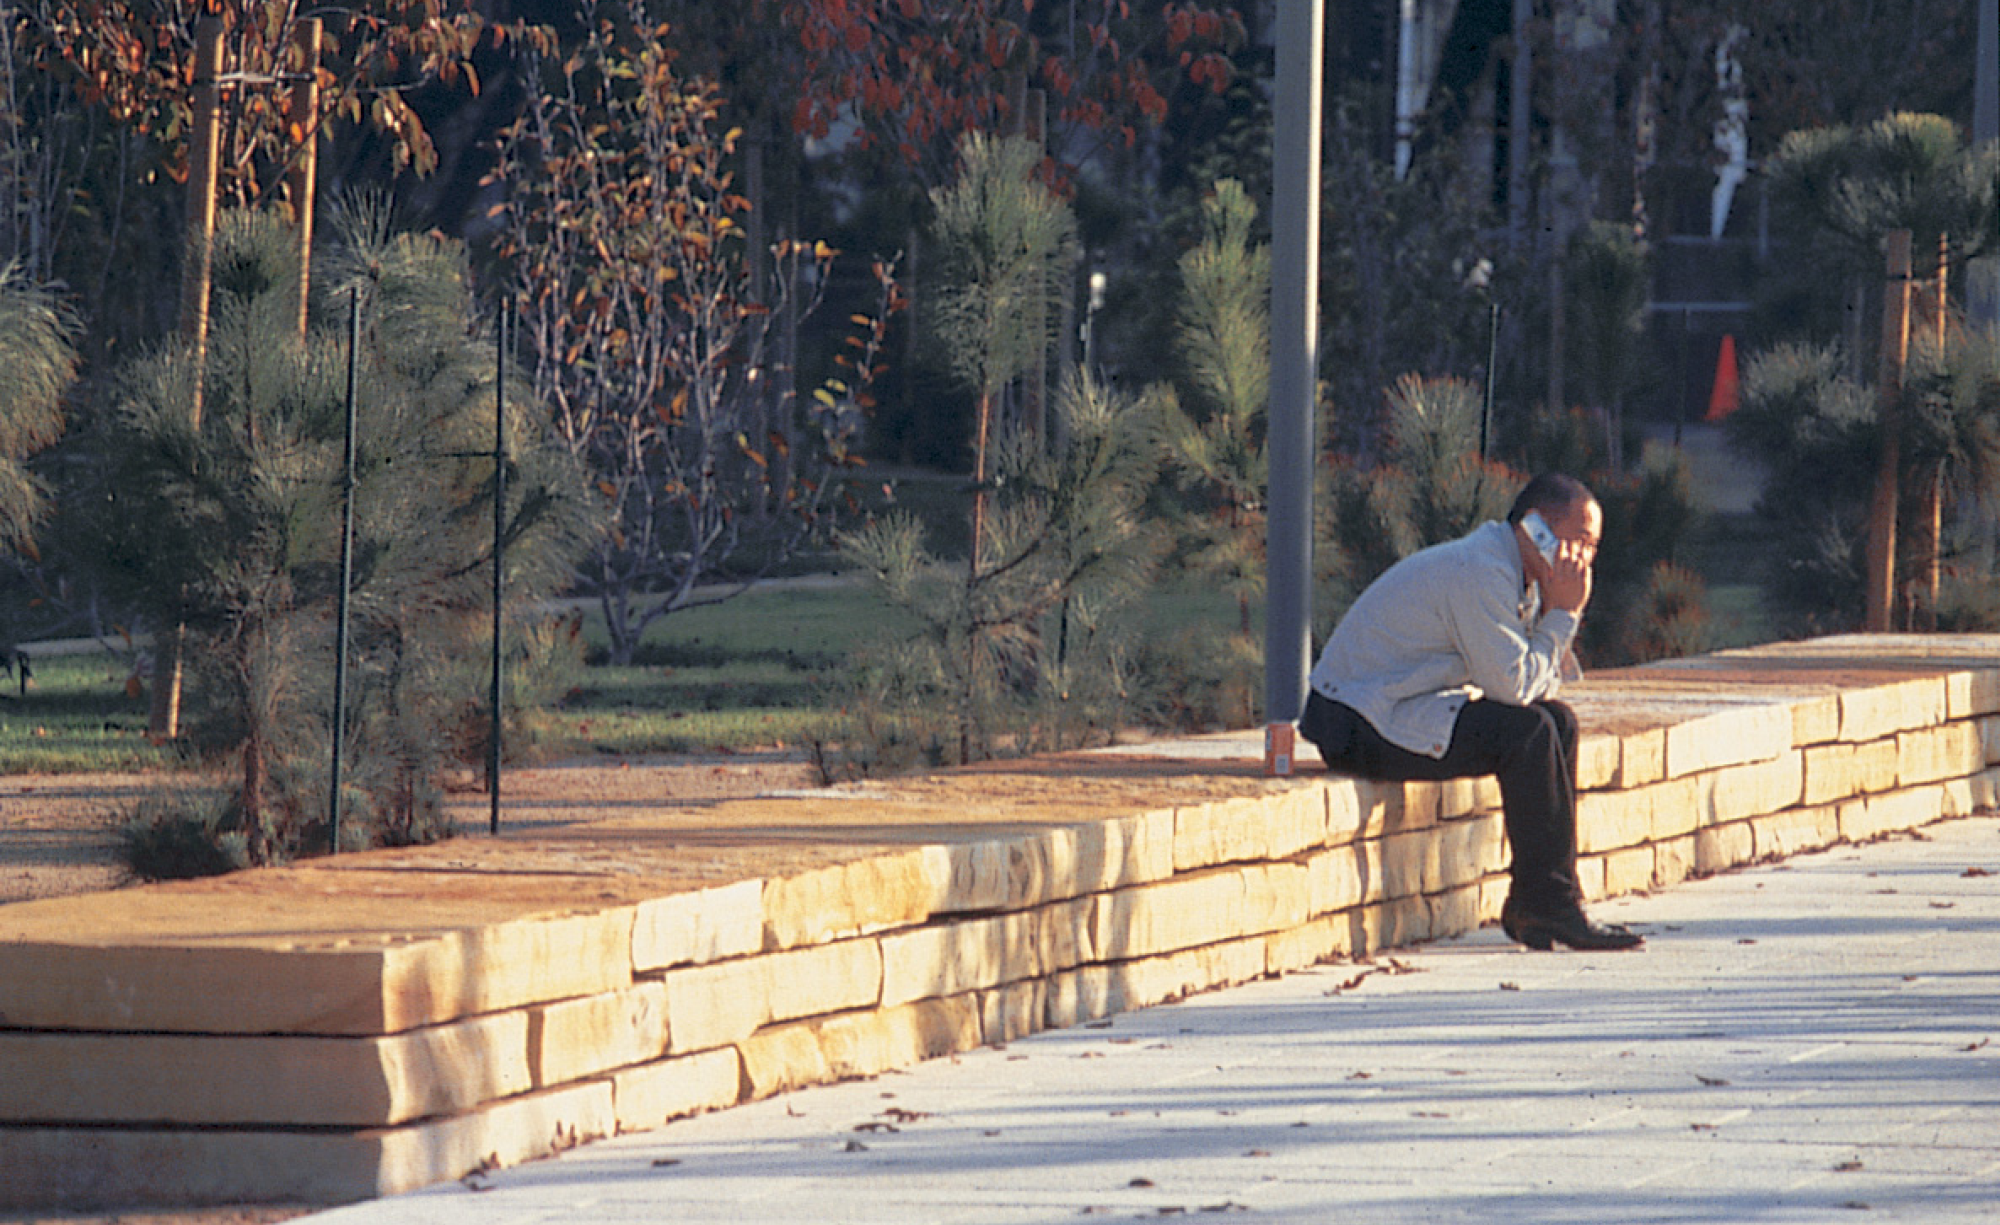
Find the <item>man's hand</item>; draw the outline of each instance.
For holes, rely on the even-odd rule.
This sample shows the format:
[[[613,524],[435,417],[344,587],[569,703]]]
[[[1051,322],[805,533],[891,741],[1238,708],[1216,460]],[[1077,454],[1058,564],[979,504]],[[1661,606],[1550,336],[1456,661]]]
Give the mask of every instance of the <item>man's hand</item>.
[[[1543,599],[1548,607],[1568,610],[1580,617],[1589,600],[1592,588],[1591,551],[1582,541],[1562,540],[1543,584]]]

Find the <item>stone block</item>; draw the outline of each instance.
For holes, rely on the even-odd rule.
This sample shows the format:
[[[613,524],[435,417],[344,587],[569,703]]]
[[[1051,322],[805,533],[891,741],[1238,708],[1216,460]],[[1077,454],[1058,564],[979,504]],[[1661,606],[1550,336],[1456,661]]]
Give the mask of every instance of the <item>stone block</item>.
[[[1579,851],[1587,854],[1644,844],[1651,836],[1655,787],[1643,787],[1630,790],[1587,792],[1578,797],[1577,820]]]
[[[1971,668],[1948,674],[1946,681],[1946,718],[1953,721],[1979,717],[2000,712],[2000,668]]]
[[[1321,789],[1325,810],[1325,830],[1321,845],[1335,849],[1361,838],[1363,815],[1362,789],[1369,784],[1345,776],[1328,775]],[[2000,745],[2000,728],[1995,728],[1995,743]]]
[[[0,1123],[126,1123],[143,1125],[377,1127],[469,1110],[491,1100],[526,1092],[532,1087],[528,1013],[518,1010],[375,1038],[152,1034],[94,1034],[0,1031]]]
[[[1094,912],[1097,904],[1094,897],[1084,897],[1040,907],[1036,928],[1038,939],[1037,955],[1043,976],[1099,960],[1092,945]]]
[[[1897,786],[1905,788],[1921,784],[1966,777],[1979,772],[1985,765],[1978,727],[1968,719],[1900,733],[1895,738],[1898,761]]]
[[[1971,815],[1979,809],[1975,796],[1977,782],[1975,776],[1947,780],[1939,785],[1944,789],[1940,809],[1942,818],[1957,818]]]
[[[759,1025],[874,1005],[881,1000],[886,976],[885,954],[875,938],[841,941],[754,958],[763,969],[767,1010]]]
[[[1256,935],[1295,927],[1306,920],[1310,907],[1310,889],[1309,872],[1302,863],[1288,862],[1247,865],[1240,870],[1243,883],[1243,909],[1242,930],[1245,935]]]
[[[1580,790],[1596,789],[1614,785],[1617,779],[1623,743],[1618,736],[1584,731],[1579,737],[1577,772],[1577,785]]]
[[[1666,775],[1665,760],[1666,733],[1663,727],[1623,735],[1620,739],[1620,755],[1618,769],[1611,786],[1629,790],[1661,780]]]
[[[0,1209],[42,1212],[150,1205],[195,1205],[272,1202],[334,1204],[402,1193],[492,1166],[513,1165],[612,1134],[616,1124],[610,1083],[596,1082],[506,1099],[470,1112],[393,1128],[355,1131],[29,1127],[0,1129]]]
[[[1162,810],[933,847],[942,858],[950,886],[934,912],[939,915],[1018,910],[1172,876],[1174,810]],[[1312,809],[1317,824],[1319,808]]]
[[[1401,782],[1363,781],[1357,787],[1356,795],[1360,808],[1360,834],[1365,837],[1430,828],[1438,821],[1443,791],[1442,784],[1422,781]]]
[[[1844,690],[1840,697],[1840,739],[1850,743],[1862,743],[1890,736],[1897,732],[1937,724],[1944,720],[1946,709],[1945,685],[1942,676],[1932,675],[1884,685]]]
[[[1840,729],[1840,705],[1837,691],[1795,699],[1791,704],[1794,748],[1837,741]]]
[[[668,1053],[676,1055],[730,1045],[745,1038],[765,1024],[770,1015],[767,969],[761,956],[667,971],[660,979],[666,994]]]
[[[1766,762],[1724,768],[1710,776],[1706,791],[1705,824],[1726,823],[1747,817],[1780,811],[1799,803],[1804,789],[1805,753],[1795,749]],[[1656,818],[1654,834],[1656,842],[1692,829],[1670,831]]]
[[[1585,855],[1578,858],[1577,865],[1577,875],[1579,888],[1586,900],[1606,897],[1604,861],[1601,855]]]
[[[946,999],[929,999],[898,1007],[863,1010],[777,1025],[757,1033],[740,1045],[748,1099],[755,1100],[798,1088],[872,1076],[930,1058],[972,1049],[980,1044],[980,1018],[976,1001],[968,995]]]
[[[1353,931],[1346,913],[1320,914],[1297,927],[1273,933],[1265,938],[1267,972],[1278,973],[1290,972],[1351,955]]]
[[[1665,840],[1654,845],[1654,876],[1653,883],[1655,888],[1670,888],[1683,882],[1696,874],[1698,835],[1691,835]]]
[[[1847,840],[1860,842],[1886,834],[1917,828],[1940,819],[1944,797],[1942,786],[1931,785],[1870,796],[1862,800],[1850,801],[1839,806],[1839,834]]]
[[[1482,924],[1497,923],[1502,913],[1506,899],[1511,891],[1511,878],[1503,875],[1488,878],[1481,882],[1479,889],[1479,916]]]
[[[1666,730],[1665,776],[1670,779],[1727,766],[1765,760],[1781,756],[1793,747],[1792,715],[1789,706],[1773,703],[1734,706],[1670,725]]]
[[[1502,806],[1502,797],[1496,776],[1488,775],[1447,780],[1441,783],[1439,814],[1440,820],[1448,820],[1472,814],[1499,811]]]
[[[1756,859],[1755,835],[1747,820],[1733,823],[1700,829],[1694,836],[1694,866],[1696,874],[1706,876],[1730,870]]]
[[[1050,976],[1046,981],[1044,1022],[1048,1029],[1068,1028],[1110,1015],[1122,1008],[1122,1001],[1115,996],[1109,966],[1090,965]]]
[[[1043,1028],[1047,1004],[1047,983],[1041,979],[1007,984],[1001,987],[976,993],[976,1001],[979,1013],[981,1040],[988,1045],[1001,1045],[1037,1032]]]
[[[1243,929],[1243,881],[1240,869],[1215,869],[1156,884],[1121,890],[1098,896],[1092,923],[1092,949],[1103,960],[1124,960],[1170,952],[1247,934]]]
[[[761,906],[763,881],[747,880],[727,885],[675,894],[637,904],[632,936],[633,972],[643,973],[679,965],[707,963],[757,952],[762,946],[764,921]]]
[[[2000,716],[1979,718],[1976,722],[1979,732],[1984,761],[1988,765],[2000,765]]]
[[[1368,909],[1375,911],[1375,930],[1380,942],[1377,948],[1397,948],[1410,946],[1432,938],[1437,934],[1431,925],[1433,917],[1429,900],[1420,896],[1392,899]]]
[[[1176,873],[1221,865],[1282,859],[1323,844],[1326,822],[1324,799],[1311,788],[1269,788],[1264,793],[1179,807],[1174,812],[1173,863]]]
[[[1712,790],[1725,770],[1671,779],[1647,788],[1651,812],[1646,841],[1651,842],[1687,835],[1706,822],[1713,803]],[[1733,769],[1757,769],[1753,766]]]
[[[1753,831],[1756,857],[1761,858],[1779,858],[1832,846],[1841,836],[1837,805],[1822,805],[1794,809],[1751,819],[1749,823]]]
[[[1603,857],[1604,884],[1602,897],[1646,892],[1653,887],[1655,860],[1653,848],[1647,845],[1610,852]]]
[[[1309,916],[1316,917],[1362,904],[1367,895],[1367,881],[1379,879],[1379,861],[1371,868],[1368,855],[1372,847],[1379,854],[1379,842],[1368,842],[1340,846],[1306,857],[1305,864],[1308,890],[1307,909]]]
[[[551,1088],[622,1066],[653,1060],[665,1053],[667,1045],[666,990],[659,982],[642,982],[624,990],[538,1006],[529,1010],[528,1047],[536,1088]]]
[[[617,1128],[621,1133],[653,1130],[675,1119],[736,1105],[742,1094],[741,1060],[736,1048],[728,1047],[622,1069],[610,1076]]]
[[[1041,912],[1030,910],[977,919],[957,920],[881,936],[881,1005],[888,1007],[928,998],[950,996],[1039,976],[1043,972],[1039,934]]]
[[[1159,809],[1125,816],[1116,817],[1075,827],[1081,834],[1069,896],[1081,896],[1170,879],[1173,875],[1173,810]]]
[[[2000,809],[2000,767],[1987,769],[1972,779],[1972,799],[1974,811],[1982,812]]]
[[[1896,738],[1892,736],[1860,744],[1839,743],[1815,746],[1804,751],[1805,771],[1801,802],[1811,806],[1893,789],[1899,764]]]
[[[1435,832],[1439,875],[1435,881],[1427,883],[1427,892],[1437,892],[1472,884],[1507,866],[1507,852],[1504,818],[1500,812],[1489,812],[1443,822]]]
[[[1109,967],[1113,996],[1120,1001],[1120,1010],[1143,1008],[1179,1000],[1195,993],[1254,980],[1266,972],[1266,941],[1260,937],[1183,950],[1170,955],[1117,963]]]
[[[766,952],[820,944],[896,927],[912,926],[929,919],[935,901],[949,895],[949,881],[937,879],[940,864],[924,848],[884,850],[834,865],[767,880],[761,893],[764,921],[763,948]]]
[[[428,934],[395,935],[267,934],[283,918],[273,915],[258,935],[126,936],[84,940],[0,939],[0,981],[8,985],[0,1013],[12,1027],[65,1030],[378,1036],[566,997],[601,993],[631,985],[632,908],[610,907],[594,912],[529,916]],[[228,905],[230,900],[158,886],[105,897],[51,899],[8,907],[25,918],[40,913],[62,916],[83,905],[127,916],[135,934],[160,921],[154,913],[183,909],[200,917]]]
[[[1441,877],[1439,841],[1433,828],[1391,835],[1380,840],[1382,851],[1382,876],[1385,894],[1388,899],[1422,896]]]
[[[1480,904],[1481,888],[1477,883],[1445,891],[1428,899],[1431,914],[1429,925],[1433,938],[1441,939],[1475,930],[1481,925]]]

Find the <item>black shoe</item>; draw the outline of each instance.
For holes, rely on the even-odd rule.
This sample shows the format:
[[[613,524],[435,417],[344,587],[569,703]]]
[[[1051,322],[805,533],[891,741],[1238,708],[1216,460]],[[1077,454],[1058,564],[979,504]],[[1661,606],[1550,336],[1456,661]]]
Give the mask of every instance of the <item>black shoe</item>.
[[[1600,925],[1591,922],[1579,907],[1553,916],[1536,914],[1517,907],[1511,899],[1503,907],[1501,922],[1503,929],[1510,938],[1531,948],[1548,952],[1557,942],[1579,950],[1624,950],[1643,945],[1643,937],[1620,925]]]

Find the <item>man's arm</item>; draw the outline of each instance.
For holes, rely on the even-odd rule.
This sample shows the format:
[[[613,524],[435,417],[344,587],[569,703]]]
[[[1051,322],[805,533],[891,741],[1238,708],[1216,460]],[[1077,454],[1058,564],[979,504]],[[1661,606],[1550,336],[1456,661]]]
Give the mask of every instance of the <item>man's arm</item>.
[[[1531,630],[1520,624],[1518,599],[1511,589],[1511,572],[1505,581],[1468,582],[1456,589],[1448,607],[1452,632],[1472,683],[1479,687],[1487,698],[1519,706],[1553,695],[1560,687],[1561,663],[1577,631],[1580,620],[1576,611],[1561,606],[1548,609]]]

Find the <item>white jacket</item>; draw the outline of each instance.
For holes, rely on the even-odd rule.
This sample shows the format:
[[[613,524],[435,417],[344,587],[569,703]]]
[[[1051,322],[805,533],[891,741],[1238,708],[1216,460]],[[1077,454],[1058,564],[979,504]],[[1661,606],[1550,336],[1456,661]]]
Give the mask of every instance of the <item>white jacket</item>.
[[[1365,590],[1336,627],[1309,678],[1314,690],[1359,712],[1387,741],[1413,752],[1440,758],[1447,750],[1458,714],[1467,702],[1482,697],[1518,706],[1555,696],[1561,685],[1561,664],[1579,626],[1577,614],[1560,608],[1540,614],[1539,593],[1527,588],[1513,527],[1489,521],[1462,538],[1424,549],[1396,563]]]

